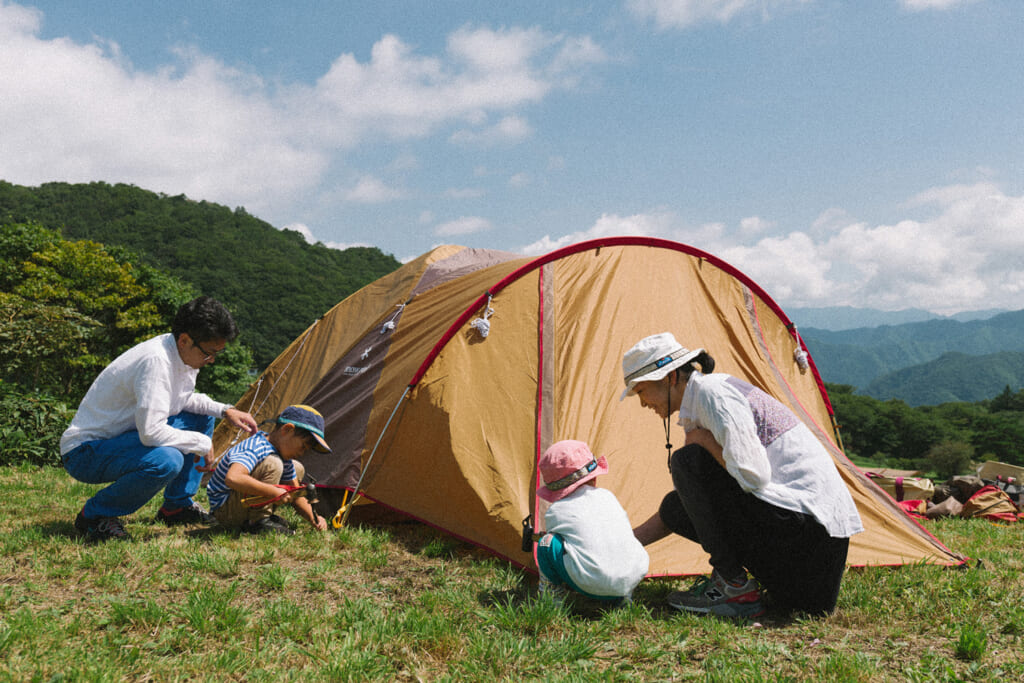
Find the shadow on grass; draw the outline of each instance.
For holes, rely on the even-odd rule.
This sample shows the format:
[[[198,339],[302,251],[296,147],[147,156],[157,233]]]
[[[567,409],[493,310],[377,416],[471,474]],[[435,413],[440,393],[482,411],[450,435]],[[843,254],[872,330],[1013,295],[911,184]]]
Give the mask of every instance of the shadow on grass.
[[[38,525],[41,534],[47,537],[56,538],[65,538],[75,540],[82,538],[82,536],[74,527],[72,521],[51,521]]]
[[[536,595],[535,591],[531,591],[528,586],[524,589],[522,586],[517,588],[498,590],[488,590],[482,591],[477,594],[478,603],[484,607],[491,608],[501,606],[508,606],[517,607],[527,604],[531,599],[535,599]]]
[[[188,528],[184,531],[184,535],[189,538],[205,542],[211,542],[214,537],[225,535],[230,535],[237,538],[241,535],[240,529],[232,529],[215,524],[215,525]]]
[[[527,610],[546,599],[539,593],[535,578],[524,575],[517,586],[511,589],[482,591],[477,594],[478,603],[483,607],[492,609],[509,608]],[[622,604],[588,598],[582,595],[573,593],[565,596],[561,603],[571,616],[585,620],[599,620],[608,612],[629,607]]]

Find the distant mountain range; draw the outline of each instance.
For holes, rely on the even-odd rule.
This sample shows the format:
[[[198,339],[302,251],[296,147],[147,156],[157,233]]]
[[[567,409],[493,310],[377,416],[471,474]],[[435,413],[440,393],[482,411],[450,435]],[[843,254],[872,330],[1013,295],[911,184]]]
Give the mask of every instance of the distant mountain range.
[[[955,401],[975,402],[996,396],[1008,386],[1016,393],[1024,384],[1024,310],[1008,312],[977,311],[946,318],[922,311],[907,311],[891,314],[865,309],[796,309],[786,314],[795,322],[824,382],[853,385],[861,393],[883,400],[897,398],[915,406]],[[911,318],[923,315],[932,316],[925,320],[848,328],[846,320],[898,320],[901,314]],[[811,326],[810,319],[826,324],[827,328]]]
[[[980,356],[972,356],[955,352],[944,354],[934,361],[901,369],[877,378],[870,383],[863,393],[879,399],[898,398],[913,406],[934,405],[949,402],[977,402],[993,398],[1009,386],[1014,393],[1021,388],[1024,375],[1024,352],[1007,351]]]
[[[1004,309],[994,309],[978,311],[967,311],[948,316],[943,316],[921,309],[906,309],[898,311],[884,311],[876,309],[845,306],[841,307],[795,308],[786,310],[786,314],[801,328],[805,326],[832,331],[922,322],[933,320],[952,320],[963,322],[987,319],[1008,311]]]

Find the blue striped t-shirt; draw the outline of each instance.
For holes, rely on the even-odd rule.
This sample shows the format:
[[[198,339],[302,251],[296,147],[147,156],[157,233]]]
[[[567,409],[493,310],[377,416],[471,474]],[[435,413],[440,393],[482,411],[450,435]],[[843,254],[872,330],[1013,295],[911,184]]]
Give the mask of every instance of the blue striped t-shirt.
[[[226,474],[233,463],[240,463],[251,473],[258,464],[268,456],[279,456],[276,450],[270,442],[265,432],[261,431],[228,450],[219,462],[207,485],[207,492],[210,504],[211,510],[215,510],[225,503],[231,493],[231,489],[226,482]],[[296,475],[293,463],[288,459],[283,459],[284,466],[281,482],[289,482],[295,479]]]

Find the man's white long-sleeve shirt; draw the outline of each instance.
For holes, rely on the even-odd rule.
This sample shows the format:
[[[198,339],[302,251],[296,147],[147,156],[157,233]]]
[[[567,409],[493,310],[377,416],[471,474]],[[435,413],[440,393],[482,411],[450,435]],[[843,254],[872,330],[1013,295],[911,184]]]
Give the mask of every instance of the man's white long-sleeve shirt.
[[[148,447],[171,446],[185,453],[206,454],[212,447],[211,439],[202,433],[176,429],[167,424],[169,417],[185,411],[200,415],[219,416],[228,406],[194,391],[199,370],[186,365],[181,358],[174,336],[168,333],[147,340],[121,354],[97,376],[84,397],[73,420],[62,436],[60,449],[62,455],[89,441],[112,438],[134,429],[138,430],[141,442]]]

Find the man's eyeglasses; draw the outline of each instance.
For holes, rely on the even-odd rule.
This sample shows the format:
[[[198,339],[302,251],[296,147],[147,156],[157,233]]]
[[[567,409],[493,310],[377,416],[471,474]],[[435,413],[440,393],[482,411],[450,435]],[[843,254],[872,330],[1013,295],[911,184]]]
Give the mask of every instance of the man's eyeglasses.
[[[204,360],[210,360],[214,359],[224,351],[226,347],[211,353],[205,349],[197,342],[193,340],[193,346],[199,349],[205,356]]]

